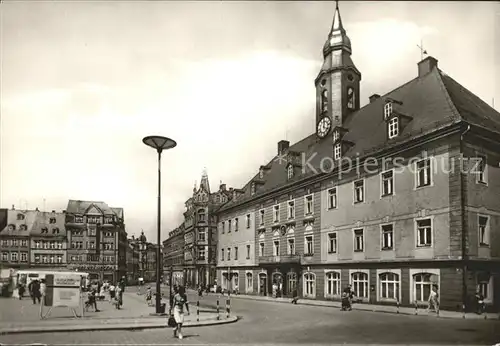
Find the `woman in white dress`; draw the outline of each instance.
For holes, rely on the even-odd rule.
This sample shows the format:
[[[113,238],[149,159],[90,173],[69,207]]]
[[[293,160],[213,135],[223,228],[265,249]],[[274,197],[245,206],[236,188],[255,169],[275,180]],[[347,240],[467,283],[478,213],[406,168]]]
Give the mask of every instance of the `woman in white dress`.
[[[182,325],[184,321],[184,314],[183,310],[185,305],[188,316],[190,314],[189,309],[187,298],[184,287],[181,286],[175,289],[175,294],[173,298],[173,313],[176,324],[176,326],[174,329],[174,337],[178,337],[179,339],[183,339],[182,332]]]

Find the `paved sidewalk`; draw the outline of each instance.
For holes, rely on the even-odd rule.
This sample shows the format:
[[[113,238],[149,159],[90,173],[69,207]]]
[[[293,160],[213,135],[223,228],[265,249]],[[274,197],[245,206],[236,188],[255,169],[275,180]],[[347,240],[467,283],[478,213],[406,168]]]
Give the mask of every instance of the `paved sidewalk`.
[[[430,316],[443,318],[466,319],[483,319],[496,320],[500,321],[500,313],[487,313],[480,315],[473,313],[468,313],[464,314],[461,312],[441,310],[439,314],[433,313],[432,312],[428,313],[425,308],[419,307],[417,310],[413,307],[399,307],[399,310],[396,306],[369,304],[355,303],[353,306],[353,310],[359,310],[398,314],[426,316]],[[284,303],[291,304],[291,298],[274,298],[266,296],[246,295],[237,295],[231,294],[230,299],[241,299],[265,301]],[[330,301],[314,300],[302,298],[298,300],[298,305],[303,305],[327,307],[340,308],[342,303],[335,301]],[[227,295],[221,296],[223,299],[227,299]]]
[[[0,334],[48,332],[106,330],[127,329],[162,328],[166,328],[167,316],[154,316],[155,308],[147,305],[143,296],[139,296],[136,292],[125,292],[124,296],[124,304],[121,309],[117,309],[107,301],[98,301],[99,312],[90,311],[85,313],[82,318],[75,318],[72,312],[67,308],[62,307],[54,308],[44,319],[40,319],[40,306],[27,299],[20,300],[11,298],[0,299]],[[190,315],[185,315],[185,327],[203,326],[236,322],[238,318],[232,316],[228,318],[222,314],[218,317],[214,310],[200,309],[199,322],[196,315],[196,308],[192,306]],[[50,308],[44,307],[43,314],[47,313]],[[76,313],[81,315],[81,310]]]

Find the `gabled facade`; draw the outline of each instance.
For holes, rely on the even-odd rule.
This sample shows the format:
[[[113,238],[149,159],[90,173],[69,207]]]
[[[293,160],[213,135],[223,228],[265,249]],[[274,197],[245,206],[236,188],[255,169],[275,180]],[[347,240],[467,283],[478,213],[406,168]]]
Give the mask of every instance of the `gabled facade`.
[[[438,289],[441,306],[446,309],[471,308],[476,289],[481,291],[489,308],[498,310],[500,298],[500,237],[496,231],[500,222],[500,114],[439,69],[437,60],[429,56],[417,64],[417,77],[385,95],[372,95],[368,104],[360,108],[360,74],[351,58],[351,42],[344,28],[337,4],[332,27],[323,50],[324,63],[316,79],[316,132],[291,146],[288,141],[280,141],[276,158],[260,168],[258,173],[243,189],[242,195],[225,204],[217,213],[219,223],[252,210],[255,215],[256,269],[252,269],[258,293],[267,295],[276,289],[278,294],[291,295],[296,288],[300,296],[310,299],[339,299],[343,288],[351,284],[357,296],[366,303],[414,305],[426,304],[431,288]],[[219,260],[220,276],[227,264]],[[239,277],[246,275],[243,269],[238,272]]]
[[[11,210],[4,209],[0,209],[0,263],[2,267],[11,268],[29,268],[30,247],[29,243],[30,233],[35,222],[38,211],[30,210],[16,210],[13,205]]]
[[[70,200],[67,205],[65,224],[69,244],[67,253],[68,259],[68,269],[77,270],[90,273],[91,279],[109,280],[115,282],[126,275],[126,237],[123,208],[110,208],[105,202]]]
[[[54,268],[67,266],[67,236],[65,226],[65,213],[53,211],[51,212],[38,212],[36,214],[36,218],[30,233],[30,263],[32,268]]]
[[[226,189],[226,185],[221,183],[218,191],[211,192],[207,173],[204,170],[201,180],[199,188],[195,185],[193,189],[193,196],[185,202],[186,209],[184,213],[184,285],[191,287],[195,287],[199,285],[215,285],[216,273],[217,239],[217,222],[214,212],[221,205],[239,195],[243,191],[232,189]]]

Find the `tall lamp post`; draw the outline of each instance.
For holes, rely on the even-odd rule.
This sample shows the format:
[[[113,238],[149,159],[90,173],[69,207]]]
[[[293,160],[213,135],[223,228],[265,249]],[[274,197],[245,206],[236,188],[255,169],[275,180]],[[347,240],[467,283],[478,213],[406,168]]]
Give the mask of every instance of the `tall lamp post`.
[[[175,141],[169,138],[160,136],[148,136],[143,139],[143,143],[157,150],[158,156],[158,205],[157,228],[157,254],[156,259],[157,263],[156,268],[156,313],[159,314],[161,313],[161,270],[162,266],[158,262],[161,258],[161,246],[160,248],[161,240],[161,157],[162,151],[174,148],[177,144]]]

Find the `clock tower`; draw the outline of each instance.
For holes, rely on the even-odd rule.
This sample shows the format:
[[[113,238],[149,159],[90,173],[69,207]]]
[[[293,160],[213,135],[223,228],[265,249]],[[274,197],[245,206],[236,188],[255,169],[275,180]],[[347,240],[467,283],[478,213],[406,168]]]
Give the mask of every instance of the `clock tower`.
[[[321,138],[325,138],[333,128],[342,126],[350,114],[358,110],[360,104],[359,99],[361,74],[355,66],[351,58],[352,49],[350,40],[342,24],[338,3],[336,0],[336,7],[332,26],[326,42],[323,48],[323,53],[324,61],[319,73],[315,81],[316,93],[316,115],[317,135]]]

